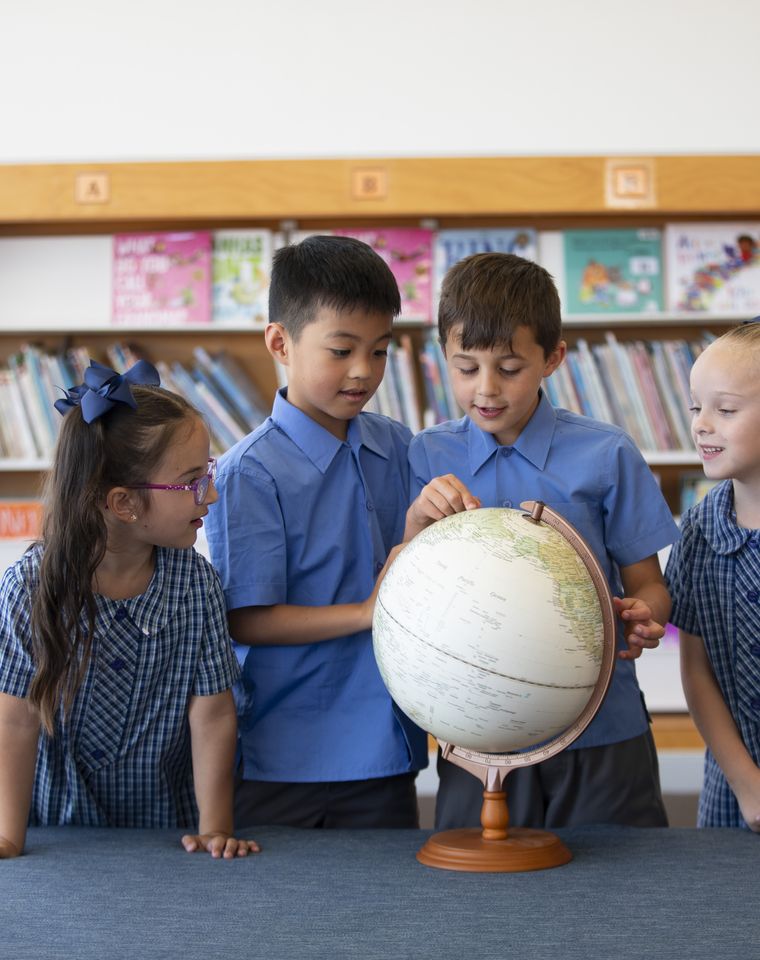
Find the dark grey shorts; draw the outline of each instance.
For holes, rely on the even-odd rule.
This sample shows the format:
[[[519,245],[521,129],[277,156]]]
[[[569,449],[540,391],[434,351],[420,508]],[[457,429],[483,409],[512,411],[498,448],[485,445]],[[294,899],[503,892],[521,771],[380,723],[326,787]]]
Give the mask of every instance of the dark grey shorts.
[[[311,828],[415,828],[420,825],[415,784],[416,772],[402,775],[354,781],[315,783],[284,783],[244,780],[238,777],[235,786],[235,830],[264,825],[282,825]]]
[[[651,731],[647,730],[644,735],[610,745],[567,750],[539,764],[515,770],[508,775],[505,784],[511,826],[555,828],[601,823],[649,827],[667,826],[667,818],[661,794],[657,756]],[[435,825],[437,830],[480,826],[483,786],[475,777],[441,758],[439,751],[438,768],[440,783],[436,805]]]

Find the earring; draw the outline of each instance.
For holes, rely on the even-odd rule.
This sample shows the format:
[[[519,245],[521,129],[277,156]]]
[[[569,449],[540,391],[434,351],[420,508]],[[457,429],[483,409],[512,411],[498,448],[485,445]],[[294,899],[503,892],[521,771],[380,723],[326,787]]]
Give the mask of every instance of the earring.
[[[136,514],[132,513],[130,516],[130,521],[133,522],[137,521],[138,518]]]

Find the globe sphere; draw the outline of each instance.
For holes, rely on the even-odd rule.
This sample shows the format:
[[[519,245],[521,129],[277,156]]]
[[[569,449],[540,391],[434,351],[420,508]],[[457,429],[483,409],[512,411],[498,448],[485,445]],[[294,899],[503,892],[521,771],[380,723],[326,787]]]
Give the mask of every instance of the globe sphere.
[[[373,644],[379,670],[393,699],[412,720],[439,739],[475,751],[503,753],[527,749],[562,734],[581,715],[593,692],[602,666],[604,631],[602,611],[595,585],[577,550],[560,532],[545,524],[531,522],[521,510],[488,508],[459,513],[432,524],[409,543],[393,562],[379,590],[373,621]]]

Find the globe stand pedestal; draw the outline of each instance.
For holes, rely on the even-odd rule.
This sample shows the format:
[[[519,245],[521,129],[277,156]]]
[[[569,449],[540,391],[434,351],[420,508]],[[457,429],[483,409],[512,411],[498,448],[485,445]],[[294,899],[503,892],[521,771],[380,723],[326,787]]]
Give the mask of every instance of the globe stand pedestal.
[[[417,859],[425,865],[438,868],[470,872],[518,872],[545,869],[564,865],[573,858],[566,846],[551,832],[525,828],[509,828],[509,818],[505,791],[485,788],[481,816],[482,831],[474,827],[444,831],[431,836],[417,854]]]

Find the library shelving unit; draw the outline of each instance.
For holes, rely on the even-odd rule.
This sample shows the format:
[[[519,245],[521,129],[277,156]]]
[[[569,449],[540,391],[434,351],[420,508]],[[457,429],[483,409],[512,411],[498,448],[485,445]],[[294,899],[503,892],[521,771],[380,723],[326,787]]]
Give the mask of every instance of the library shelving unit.
[[[670,221],[760,218],[760,156],[672,156],[633,158],[577,157],[425,158],[34,165],[0,165],[0,237],[84,237],[131,231],[257,227],[318,230],[341,226],[412,226],[465,227],[522,225],[544,230],[585,227],[662,226]],[[267,397],[273,394],[277,380],[260,331],[238,326],[133,329],[111,325],[108,315],[60,322],[50,312],[39,322],[19,324],[3,303],[0,289],[0,363],[28,340],[50,347],[85,344],[97,353],[116,339],[133,339],[155,359],[189,360],[194,346],[232,351]],[[714,331],[733,321],[715,316],[661,313],[651,315],[574,317],[565,323],[570,346],[580,335],[593,344],[610,328],[620,340],[698,336],[707,324]],[[0,463],[0,496],[34,496],[43,463],[6,461]],[[650,457],[670,504],[677,509],[679,475],[686,468],[695,469],[695,457],[679,451]],[[31,299],[46,289],[46,278],[40,275],[28,290]],[[418,346],[426,328],[414,324],[407,329]]]
[[[583,157],[413,158],[34,165],[0,165],[0,238],[87,237],[134,231],[264,227],[274,230],[316,230],[342,226],[435,226],[441,228],[504,226],[530,226],[547,231],[588,227],[661,227],[670,222],[760,219],[760,156],[707,156]],[[267,398],[273,395],[277,380],[260,331],[244,327],[143,328],[138,330],[112,326],[107,315],[58,322],[54,312],[33,323],[19,323],[3,302],[0,289],[0,363],[30,340],[51,348],[85,344],[98,353],[117,338],[139,342],[154,359],[189,361],[194,346],[233,352]],[[715,333],[736,320],[710,315],[659,313],[642,316],[574,317],[565,324],[569,345],[582,336],[593,344],[611,329],[620,340],[695,337],[708,327]],[[0,497],[33,497],[45,464],[34,461],[0,462]],[[686,469],[696,469],[693,455],[676,451],[650,457],[671,507],[677,509],[679,476]],[[654,728],[662,747],[692,748],[700,742],[687,718],[677,716]],[[45,276],[34,277],[32,264],[28,297],[51,296]],[[406,329],[418,347],[426,328],[417,324]]]

